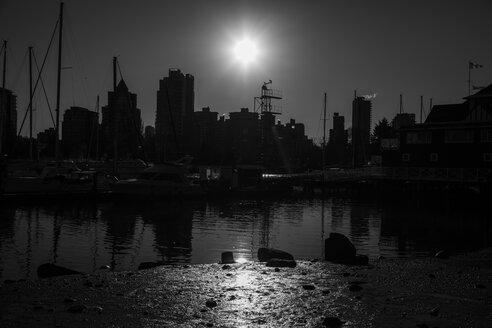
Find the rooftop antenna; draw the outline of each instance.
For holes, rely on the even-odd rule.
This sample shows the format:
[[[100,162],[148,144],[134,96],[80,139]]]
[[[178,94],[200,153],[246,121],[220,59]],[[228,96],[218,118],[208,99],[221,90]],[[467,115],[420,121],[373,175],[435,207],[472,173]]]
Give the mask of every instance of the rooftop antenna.
[[[62,42],[63,20],[63,9],[64,3],[62,2],[60,3],[59,26],[59,39],[58,60],[57,83],[57,87],[56,110],[56,115],[55,138],[55,159],[58,160],[59,158],[59,122],[60,106],[61,76],[61,72],[62,50]]]
[[[402,114],[403,107],[402,98],[402,94],[400,94],[400,104],[399,113]]]

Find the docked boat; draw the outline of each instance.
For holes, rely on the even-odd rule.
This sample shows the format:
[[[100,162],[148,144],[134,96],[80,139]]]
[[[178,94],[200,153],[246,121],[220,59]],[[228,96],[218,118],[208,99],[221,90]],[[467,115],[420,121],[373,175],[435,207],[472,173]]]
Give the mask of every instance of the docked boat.
[[[125,196],[129,196],[172,197],[172,198],[204,196],[205,192],[201,186],[192,182],[188,177],[188,166],[186,162],[166,162],[168,163],[158,164],[146,169],[139,175],[135,178],[116,181],[110,185],[111,190],[114,195]]]

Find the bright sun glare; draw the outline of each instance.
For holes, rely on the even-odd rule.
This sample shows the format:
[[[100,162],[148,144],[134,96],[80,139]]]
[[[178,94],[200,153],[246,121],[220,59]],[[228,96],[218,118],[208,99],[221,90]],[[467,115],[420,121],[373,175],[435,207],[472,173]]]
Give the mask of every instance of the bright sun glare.
[[[234,48],[234,54],[237,60],[242,63],[246,65],[250,63],[254,62],[258,54],[258,50],[255,43],[250,40],[246,39],[245,39],[236,43],[235,47]]]

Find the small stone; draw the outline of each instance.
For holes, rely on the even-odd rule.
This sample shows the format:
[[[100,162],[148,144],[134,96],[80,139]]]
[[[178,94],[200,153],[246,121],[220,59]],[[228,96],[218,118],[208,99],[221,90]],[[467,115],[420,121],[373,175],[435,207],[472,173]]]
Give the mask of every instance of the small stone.
[[[226,276],[231,277],[233,275],[231,273],[227,273]]]
[[[205,305],[209,308],[213,308],[217,306],[217,302],[214,300],[211,299],[207,300]]]
[[[229,265],[223,265],[222,268],[223,270],[227,270],[231,268],[231,266]]]
[[[363,289],[362,287],[358,285],[353,284],[349,286],[349,291],[356,292],[357,292]]]
[[[77,300],[73,298],[65,298],[63,302],[68,304],[69,303],[75,303]]]
[[[77,304],[79,305],[74,305],[67,309],[69,310],[66,311],[73,313],[80,313],[86,310],[87,308],[86,306],[82,304]]]
[[[434,308],[428,313],[433,316],[437,316],[439,313],[440,309],[437,307],[435,308]]]
[[[387,258],[381,255],[378,257],[378,260],[383,260]]]
[[[330,292],[330,290],[326,289],[322,291],[323,296],[324,295],[328,295]]]
[[[112,268],[108,265],[103,265],[98,269],[105,270],[111,269]]]
[[[213,323],[207,323],[206,326],[209,327],[213,327]]]
[[[307,284],[302,286],[304,290],[314,290],[315,288],[315,286],[313,285]]]
[[[441,250],[437,252],[434,257],[437,258],[441,259],[445,259],[449,258],[449,253],[445,250]]]
[[[231,301],[235,300],[236,298],[236,296],[235,295],[231,295],[229,299]]]
[[[103,312],[103,308],[99,306],[96,306],[92,307],[92,309],[94,312],[101,313]]]
[[[339,318],[335,317],[325,317],[325,318],[323,321],[323,325],[327,327],[331,327],[333,328],[342,326],[346,322],[341,321]]]

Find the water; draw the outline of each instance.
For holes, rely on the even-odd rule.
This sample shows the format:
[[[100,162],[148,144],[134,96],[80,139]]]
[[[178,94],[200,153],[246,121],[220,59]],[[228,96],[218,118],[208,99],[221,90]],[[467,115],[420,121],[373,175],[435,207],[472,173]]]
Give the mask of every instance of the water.
[[[170,263],[211,263],[220,261],[220,254],[224,251],[233,251],[236,257],[254,261],[258,247],[274,247],[290,252],[298,259],[323,258],[323,240],[332,232],[341,232],[350,238],[360,253],[376,258],[381,255],[388,257],[427,256],[440,249],[447,249],[454,252],[463,252],[487,247],[492,244],[492,231],[490,219],[477,211],[442,208],[431,209],[402,204],[385,204],[334,198],[273,201],[267,200],[254,200],[211,202],[147,202],[141,203],[123,202],[109,203],[69,202],[31,205],[13,204],[1,204],[0,215],[0,280],[11,279],[37,279],[36,269],[40,264],[49,262],[87,273],[96,272],[101,266],[109,265],[116,271],[136,269],[141,262],[152,261]]]

